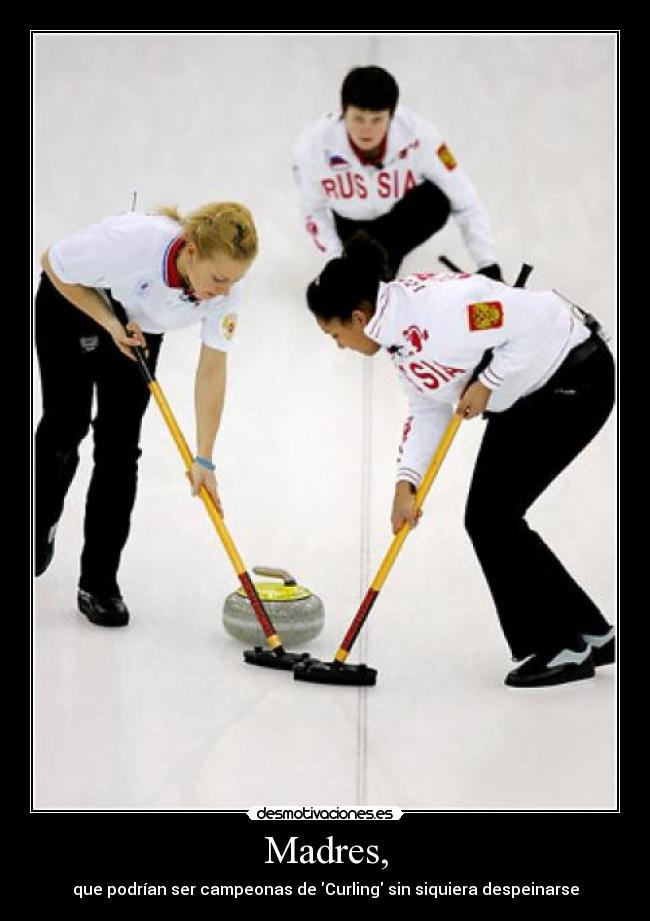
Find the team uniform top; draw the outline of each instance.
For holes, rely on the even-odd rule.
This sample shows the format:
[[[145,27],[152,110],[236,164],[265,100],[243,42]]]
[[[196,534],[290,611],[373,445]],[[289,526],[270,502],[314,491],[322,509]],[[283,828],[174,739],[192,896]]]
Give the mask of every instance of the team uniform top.
[[[458,224],[468,251],[479,268],[497,262],[495,244],[491,224],[473,184],[458,165],[439,132],[431,124],[400,105],[393,115],[378,161],[369,164],[352,145],[342,115],[329,114],[305,131],[298,139],[294,153],[294,174],[308,231],[319,249],[328,259],[340,256],[342,249],[331,212],[352,220],[372,220],[386,213],[412,188],[429,179],[450,199],[451,212]]]
[[[571,350],[589,337],[589,331],[558,295],[551,291],[532,292],[510,287],[480,275],[452,274],[417,274],[380,285],[375,313],[365,328],[366,334],[388,351],[407,394],[409,409],[399,453],[397,479],[419,484],[457,401],[487,349],[494,350],[489,363],[477,377],[492,391],[487,408],[491,413],[506,410],[518,400],[542,387],[559,367]]]
[[[242,282],[235,283],[228,294],[197,302],[184,288],[176,266],[176,257],[184,242],[181,225],[166,216],[128,213],[105,219],[53,245],[48,254],[53,271],[64,283],[78,284],[97,289],[101,295],[107,288],[115,300],[122,304],[130,320],[136,321],[145,333],[161,333],[201,323],[201,340],[208,346],[221,351],[229,351],[236,324]]]

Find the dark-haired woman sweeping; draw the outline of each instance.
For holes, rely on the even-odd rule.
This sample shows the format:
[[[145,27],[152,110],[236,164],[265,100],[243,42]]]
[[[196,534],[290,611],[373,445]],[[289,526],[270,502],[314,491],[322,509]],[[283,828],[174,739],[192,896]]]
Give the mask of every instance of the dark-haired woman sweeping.
[[[517,687],[547,686],[592,677],[596,666],[614,662],[614,629],[541,538],[526,522],[525,513],[556,476],[577,456],[603,426],[614,404],[614,367],[612,354],[597,331],[584,324],[585,315],[551,291],[532,292],[510,287],[478,274],[417,274],[386,283],[384,252],[364,235],[349,242],[342,257],[331,260],[307,289],[307,302],[321,329],[340,346],[371,356],[386,350],[408,395],[408,417],[404,426],[392,512],[393,531],[418,522],[414,494],[453,411],[469,420],[484,413],[487,423],[475,466],[466,509],[465,524],[490,589],[504,633],[518,667],[507,674],[506,684]]]

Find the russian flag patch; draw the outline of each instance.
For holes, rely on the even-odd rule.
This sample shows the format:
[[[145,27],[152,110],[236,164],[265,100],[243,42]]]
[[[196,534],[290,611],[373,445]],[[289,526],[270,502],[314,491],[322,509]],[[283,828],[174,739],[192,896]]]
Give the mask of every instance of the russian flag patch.
[[[479,302],[468,305],[468,313],[469,327],[471,331],[482,331],[501,327],[503,324],[503,308],[501,302],[494,301],[492,302]]]

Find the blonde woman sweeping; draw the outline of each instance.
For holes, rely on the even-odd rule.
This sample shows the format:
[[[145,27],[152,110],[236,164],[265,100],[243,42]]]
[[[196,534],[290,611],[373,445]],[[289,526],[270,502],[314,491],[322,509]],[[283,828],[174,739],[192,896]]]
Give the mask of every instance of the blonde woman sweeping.
[[[104,626],[126,626],[130,616],[117,580],[120,557],[127,540],[136,493],[141,423],[150,396],[131,353],[131,346],[146,346],[153,373],[165,332],[199,324],[202,344],[195,378],[196,454],[190,477],[194,495],[204,484],[221,510],[212,455],[224,404],[227,355],[235,329],[242,281],[258,252],[258,238],[252,215],[242,204],[220,202],[206,204],[183,218],[174,208],[148,215],[131,213],[110,217],[54,244],[42,256],[43,271],[36,297],[35,322],[36,344],[42,384],[43,413],[35,438],[35,575],[45,572],[53,556],[55,531],[79,461],[78,447],[90,428],[93,394],[96,398],[96,414],[92,422],[94,438],[94,466],[87,496],[78,595],[78,608],[91,622]]]

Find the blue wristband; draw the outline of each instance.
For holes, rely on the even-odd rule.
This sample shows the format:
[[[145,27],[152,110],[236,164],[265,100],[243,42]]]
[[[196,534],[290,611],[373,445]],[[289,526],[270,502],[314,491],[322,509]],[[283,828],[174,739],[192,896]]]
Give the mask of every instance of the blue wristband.
[[[198,455],[194,458],[196,463],[208,470],[213,471],[216,469],[215,465],[208,459],[202,457]]]

